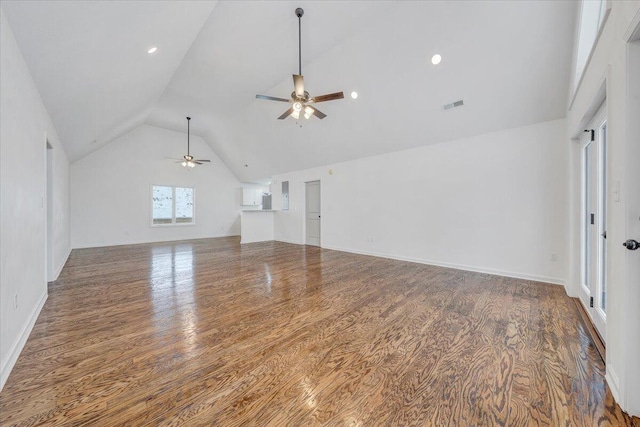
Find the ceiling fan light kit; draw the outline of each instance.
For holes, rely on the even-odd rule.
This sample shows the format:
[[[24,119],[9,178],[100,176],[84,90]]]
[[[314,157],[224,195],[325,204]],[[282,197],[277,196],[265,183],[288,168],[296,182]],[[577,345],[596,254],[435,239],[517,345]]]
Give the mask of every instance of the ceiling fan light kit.
[[[291,107],[281,115],[277,119],[282,120],[290,116],[297,120],[303,115],[305,119],[309,119],[312,115],[324,120],[326,115],[310,104],[335,100],[344,98],[343,91],[330,94],[322,95],[315,97],[310,97],[309,93],[304,88],[304,79],[301,70],[301,18],[304,14],[303,8],[296,8],[295,13],[299,22],[299,74],[293,74],[294,90],[291,94],[291,98],[289,99],[274,97],[266,95],[256,95],[256,99],[263,99],[275,101],[291,103]]]

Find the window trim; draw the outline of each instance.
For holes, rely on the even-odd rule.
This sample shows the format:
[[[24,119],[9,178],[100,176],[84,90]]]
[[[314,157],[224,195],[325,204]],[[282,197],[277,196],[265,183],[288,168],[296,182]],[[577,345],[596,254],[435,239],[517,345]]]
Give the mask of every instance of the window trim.
[[[196,190],[195,186],[176,185],[156,184],[158,183],[149,185],[150,193],[150,210],[149,214],[150,220],[150,227],[154,228],[159,227],[173,227],[196,226]],[[157,187],[168,187],[172,188],[172,222],[163,224],[155,224],[153,216],[153,187]],[[176,188],[190,188],[193,192],[193,209],[192,222],[186,223],[176,223],[176,213],[175,192]]]

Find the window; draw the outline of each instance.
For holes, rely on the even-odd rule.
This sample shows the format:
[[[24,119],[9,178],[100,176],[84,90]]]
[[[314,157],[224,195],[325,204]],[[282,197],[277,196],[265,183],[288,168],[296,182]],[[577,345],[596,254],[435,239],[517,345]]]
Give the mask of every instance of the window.
[[[574,55],[574,65],[573,90],[575,91],[579,83],[594,46],[600,30],[607,15],[607,0],[583,0],[581,4],[580,15],[578,23],[578,28],[576,48]]]
[[[194,188],[184,187],[160,186],[152,185],[152,225],[191,224],[195,224],[194,211]]]

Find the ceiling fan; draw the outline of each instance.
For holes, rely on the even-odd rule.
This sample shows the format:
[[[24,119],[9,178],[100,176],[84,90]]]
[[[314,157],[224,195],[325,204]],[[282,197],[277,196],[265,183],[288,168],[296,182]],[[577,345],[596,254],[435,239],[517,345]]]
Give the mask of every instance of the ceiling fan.
[[[301,70],[301,18],[305,11],[301,8],[296,8],[295,13],[299,21],[299,75],[293,75],[294,90],[291,94],[291,99],[280,98],[264,95],[256,95],[256,98],[261,99],[291,103],[291,107],[281,115],[277,119],[282,120],[289,116],[297,120],[302,114],[306,120],[313,115],[322,120],[327,116],[309,103],[312,104],[345,98],[343,92],[339,92],[312,97],[305,91],[303,78]]]
[[[205,162],[210,162],[210,160],[204,159],[196,159],[190,155],[190,122],[191,118],[186,116],[188,128],[187,149],[187,155],[183,156],[183,159],[169,158],[168,159],[176,160],[176,163],[181,163],[183,167],[189,167],[193,168],[197,164],[201,165]]]

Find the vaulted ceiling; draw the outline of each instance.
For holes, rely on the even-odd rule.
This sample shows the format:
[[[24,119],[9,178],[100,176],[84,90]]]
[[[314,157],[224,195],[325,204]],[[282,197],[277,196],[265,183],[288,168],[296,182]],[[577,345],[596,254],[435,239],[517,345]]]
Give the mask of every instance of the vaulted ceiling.
[[[576,1],[516,1],[210,1],[2,1],[2,6],[71,162],[75,161],[143,123],[184,132],[186,115],[192,116],[192,133],[202,136],[241,181],[250,181],[282,173],[565,117],[576,10]],[[302,69],[307,90],[314,95],[344,90],[346,99],[319,104],[327,119],[275,120],[289,105],[254,99],[257,93],[287,98],[293,89],[291,75],[297,72],[297,6],[306,9],[302,22]],[[463,98],[465,107],[443,112],[443,105]],[[435,52],[443,56],[437,67],[429,61]],[[155,55],[146,54],[151,45],[159,47]],[[351,90],[360,93],[356,101],[348,97]]]

